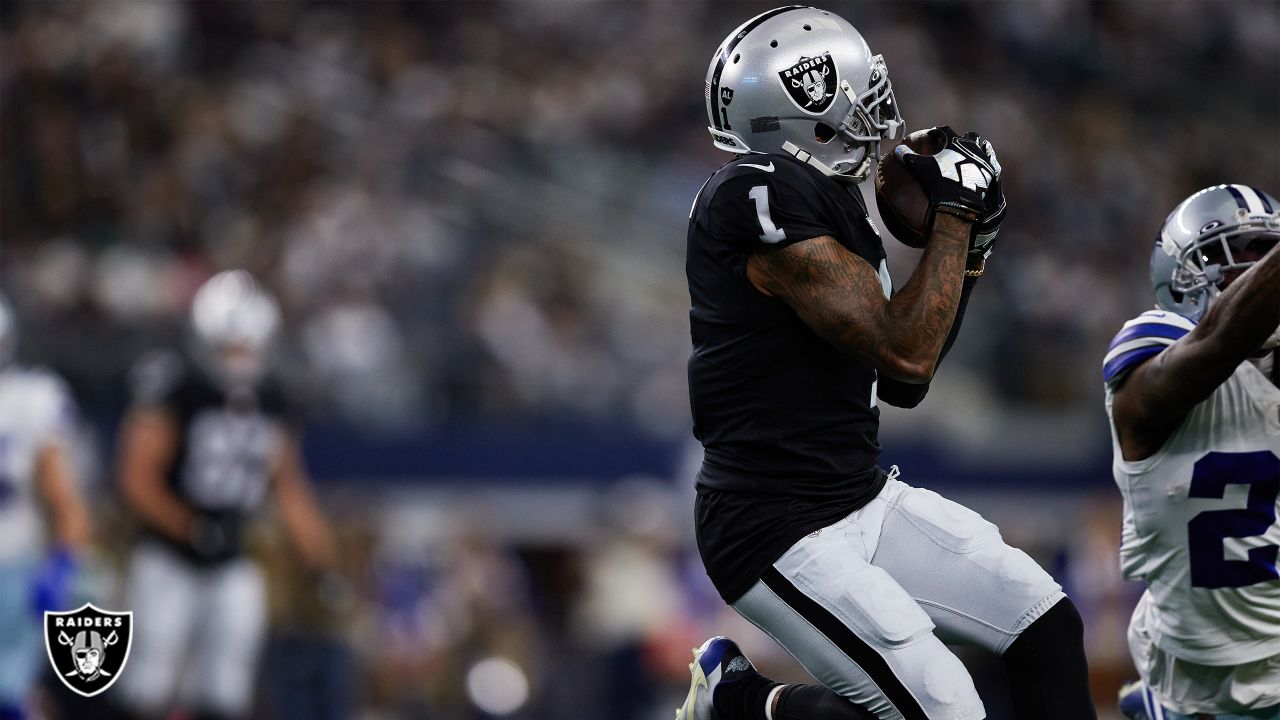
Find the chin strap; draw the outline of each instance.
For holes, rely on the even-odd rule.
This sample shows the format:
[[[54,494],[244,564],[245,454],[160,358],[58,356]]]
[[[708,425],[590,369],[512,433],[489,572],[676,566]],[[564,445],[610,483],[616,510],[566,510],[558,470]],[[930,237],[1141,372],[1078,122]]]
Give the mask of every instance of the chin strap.
[[[860,183],[868,177],[871,164],[870,154],[865,154],[863,159],[855,167],[852,173],[840,173],[819,160],[808,152],[800,148],[790,141],[784,141],[782,147],[783,151],[791,155],[802,162],[813,166],[825,175],[838,180],[855,183]]]

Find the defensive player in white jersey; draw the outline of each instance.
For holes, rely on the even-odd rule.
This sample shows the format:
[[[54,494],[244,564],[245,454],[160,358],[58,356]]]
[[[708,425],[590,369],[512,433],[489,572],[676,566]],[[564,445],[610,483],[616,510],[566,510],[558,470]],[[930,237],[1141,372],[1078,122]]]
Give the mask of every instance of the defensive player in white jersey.
[[[66,610],[78,554],[89,535],[88,516],[74,477],[66,445],[72,412],[69,395],[60,379],[48,371],[21,369],[11,362],[16,340],[16,319],[4,297],[0,295],[0,720],[13,720],[27,717],[30,690],[45,660],[42,644],[43,610]]]
[[[1153,253],[1152,278],[1158,308],[1129,321],[1111,343],[1103,368],[1114,447],[1113,473],[1124,499],[1121,565],[1125,577],[1148,585],[1130,621],[1129,644],[1142,684],[1122,695],[1122,709],[1130,718],[1280,718],[1280,578],[1276,557],[1280,546],[1280,391],[1276,349],[1280,341],[1280,206],[1272,196],[1245,185],[1219,185],[1196,193],[1177,206],[1165,222]]]
[[[165,718],[177,707],[194,713],[197,720],[239,718],[249,713],[266,617],[265,587],[259,566],[244,552],[243,532],[268,499],[274,499],[285,530],[304,560],[319,570],[329,566],[335,553],[330,532],[313,499],[283,398],[267,374],[280,315],[276,303],[245,271],[228,271],[212,277],[196,292],[191,315],[192,346],[188,358],[165,354],[141,363],[135,375],[135,399],[121,431],[120,482],[126,503],[140,519],[144,533],[130,560],[126,606],[137,617],[129,671],[121,680],[121,699],[138,718]]]

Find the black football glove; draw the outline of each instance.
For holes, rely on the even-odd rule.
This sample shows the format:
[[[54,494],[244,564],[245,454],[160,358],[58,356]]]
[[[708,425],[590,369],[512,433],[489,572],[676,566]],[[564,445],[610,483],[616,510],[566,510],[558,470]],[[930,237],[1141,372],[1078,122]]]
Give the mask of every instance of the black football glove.
[[[190,551],[197,562],[210,564],[222,562],[236,556],[240,550],[242,524],[239,515],[233,511],[197,512],[191,526],[188,541]]]
[[[948,125],[929,130],[931,137],[942,149],[934,155],[920,155],[904,144],[895,147],[898,158],[922,187],[930,203],[928,226],[931,233],[937,212],[952,214],[970,222],[976,221],[986,213],[986,190],[997,177],[996,171],[989,162],[986,150],[970,137],[957,135]]]
[[[985,260],[993,251],[996,236],[1006,213],[1006,203],[1002,188],[1001,175],[1002,169],[991,143],[973,131],[966,133],[964,137],[976,143],[983,151],[986,158],[994,173],[994,178],[987,189],[984,200],[984,208],[973,224],[970,243],[969,264],[973,265]]]

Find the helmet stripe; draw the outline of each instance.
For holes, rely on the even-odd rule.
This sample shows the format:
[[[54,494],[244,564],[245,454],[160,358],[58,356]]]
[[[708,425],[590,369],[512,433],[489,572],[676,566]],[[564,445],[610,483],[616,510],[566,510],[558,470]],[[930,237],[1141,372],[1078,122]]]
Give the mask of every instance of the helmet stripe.
[[[1233,196],[1239,208],[1250,212],[1250,205],[1238,187],[1234,185],[1224,185],[1223,187]]]
[[[1252,194],[1261,205],[1264,213],[1273,213],[1274,211],[1265,194],[1251,186],[1241,186],[1242,190]],[[1247,194],[1246,192],[1246,197],[1251,197]]]
[[[1251,214],[1260,214],[1266,212],[1259,196],[1250,186],[1238,185],[1237,187],[1240,192],[1245,198],[1248,205],[1248,209]]]
[[[800,5],[793,5],[773,9],[759,15],[746,23],[720,52],[716,68],[711,78],[710,93],[710,101],[712,105],[711,119],[716,129],[721,130],[729,129],[722,125],[721,116],[719,83],[724,66],[741,40],[762,23],[775,16],[788,11],[805,8]]]

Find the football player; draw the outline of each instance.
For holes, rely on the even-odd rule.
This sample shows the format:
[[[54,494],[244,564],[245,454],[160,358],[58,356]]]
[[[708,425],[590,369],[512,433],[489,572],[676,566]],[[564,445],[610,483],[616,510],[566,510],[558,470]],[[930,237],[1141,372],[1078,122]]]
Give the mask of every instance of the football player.
[[[280,391],[267,375],[280,314],[275,301],[244,271],[227,271],[214,276],[197,291],[190,310],[190,357],[169,354],[145,358],[134,371],[135,399],[120,432],[119,473],[124,499],[143,525],[143,536],[132,553],[126,588],[127,606],[137,618],[128,674],[121,679],[123,702],[140,717],[162,717],[178,705],[207,719],[243,717],[248,713],[266,616],[264,584],[258,565],[243,553],[243,532],[269,495],[274,499],[286,531],[306,563],[318,569],[329,567],[334,553],[333,540],[310,490],[299,451],[299,438],[290,426]]]
[[[966,301],[982,271],[1004,211],[999,165],[989,142],[940,127],[931,132],[944,149],[932,157],[895,149],[930,200],[929,241],[909,281],[893,291],[882,244],[856,186],[873,169],[881,139],[898,137],[903,126],[882,56],[873,55],[855,27],[831,12],[796,5],[764,12],[734,30],[715,53],[707,75],[706,102],[714,145],[737,155],[712,175],[695,200],[689,224],[686,270],[692,305],[689,377],[695,434],[705,446],[695,508],[698,545],[706,570],[725,602],[784,646],[821,685],[781,685],[758,674],[730,639],[714,637],[695,652],[692,686],[678,720],[821,720],[865,717],[970,719],[986,717],[984,707],[962,663],[943,643],[974,643],[1004,656],[1018,718],[1079,720],[1096,716],[1087,692],[1081,618],[1058,584],[1026,554],[1005,544],[997,528],[976,513],[927,490],[916,488],[878,466],[878,401],[909,408],[921,402],[942,356],[955,338]]]
[[[1131,718],[1280,718],[1280,573],[1276,572],[1280,535],[1280,363],[1276,363],[1280,331],[1280,205],[1274,197],[1246,185],[1220,185],[1197,192],[1177,206],[1164,223],[1152,254],[1151,277],[1157,307],[1127,322],[1110,345],[1104,361],[1105,403],[1111,422],[1114,451],[1113,473],[1124,499],[1121,564],[1125,578],[1143,581],[1147,587],[1130,621],[1127,639],[1142,682],[1122,699],[1122,708]]]
[[[12,361],[16,340],[16,319],[6,299],[0,295],[0,719],[13,720],[27,716],[30,691],[43,663],[43,611],[68,609],[79,554],[89,538],[89,515],[74,476],[68,450],[73,412],[69,394],[60,379],[47,371],[19,368]]]

